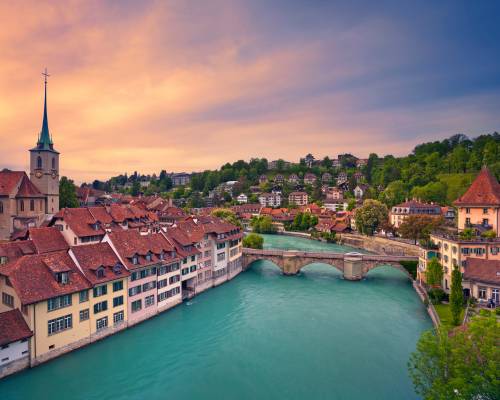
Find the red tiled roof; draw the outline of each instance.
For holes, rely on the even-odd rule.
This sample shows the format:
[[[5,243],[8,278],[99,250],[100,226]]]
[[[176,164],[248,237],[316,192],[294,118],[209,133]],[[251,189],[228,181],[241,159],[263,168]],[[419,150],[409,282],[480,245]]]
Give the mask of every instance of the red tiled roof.
[[[32,241],[16,241],[14,242],[10,242],[0,243],[0,256],[7,257],[7,262],[8,264],[12,263],[18,259],[25,255],[31,254],[35,254],[36,250]],[[2,267],[0,265],[0,270]]]
[[[0,273],[9,277],[11,283],[19,297],[23,305],[34,303],[58,296],[73,293],[90,288],[89,283],[75,264],[66,251],[59,251],[46,254],[36,255],[27,255],[20,258],[13,264],[7,266],[7,268],[1,268]],[[64,284],[58,283],[53,272],[69,271],[69,283]]]
[[[19,310],[20,309],[16,309],[0,313],[0,346],[8,344],[24,339],[31,337],[33,334],[26,323]]]
[[[69,247],[61,232],[57,228],[53,227],[45,227],[41,228],[29,228],[29,237],[33,243],[36,249],[39,254],[51,252],[55,251],[68,250]]]
[[[82,246],[76,246],[71,249],[78,264],[82,269],[86,278],[93,284],[101,283],[129,276],[130,274],[121,263],[119,259],[112,249],[109,243],[99,243]],[[104,270],[104,277],[97,277],[97,270],[102,267]]]
[[[21,181],[16,197],[44,197],[44,196],[36,187],[30,180],[25,173],[24,173],[21,179]]]
[[[112,217],[107,211],[105,207],[101,206],[97,206],[93,207],[88,207],[88,209],[93,218],[103,224],[109,224],[113,222],[113,218]]]
[[[23,176],[26,176],[26,173],[23,171],[0,171],[0,196],[11,195],[19,184]]]
[[[458,198],[454,203],[456,205],[491,205],[500,206],[500,185],[488,168],[483,168],[479,174],[464,195]]]
[[[464,279],[493,284],[500,285],[500,260],[486,260],[475,258],[467,258],[466,263],[464,270]]]
[[[142,235],[136,230],[124,230],[109,233],[109,238],[118,253],[128,269],[134,269],[141,268],[147,265],[160,262],[159,255],[163,251],[165,257],[170,257],[170,259],[174,259],[171,254],[174,250],[173,245],[161,234],[154,234]],[[139,264],[135,265],[131,262],[131,258],[135,255],[139,255]],[[151,261],[147,261],[145,258],[149,251],[153,254]]]
[[[97,230],[93,229],[91,225],[97,222],[90,212],[88,208],[82,207],[84,208],[65,208],[61,210],[56,214],[55,218],[62,218],[75,234],[76,236],[80,237],[100,235],[104,235],[105,231],[101,227]]]

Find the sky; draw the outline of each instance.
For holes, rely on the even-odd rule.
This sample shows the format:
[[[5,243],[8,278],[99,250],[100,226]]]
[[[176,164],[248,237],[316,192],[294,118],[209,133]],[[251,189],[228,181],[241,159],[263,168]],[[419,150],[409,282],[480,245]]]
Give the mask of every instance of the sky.
[[[56,148],[61,154],[61,173],[79,182],[105,178],[125,172],[194,171],[219,168],[224,163],[254,157],[295,161],[310,152],[317,158],[348,152],[362,158],[371,153],[405,155],[421,142],[442,139],[461,132],[473,136],[500,130],[500,1],[364,1],[276,0],[82,1],[46,2],[38,1],[0,2],[0,168],[28,169],[28,151],[35,143],[41,127],[43,107],[43,69],[48,67],[48,113],[50,130]]]

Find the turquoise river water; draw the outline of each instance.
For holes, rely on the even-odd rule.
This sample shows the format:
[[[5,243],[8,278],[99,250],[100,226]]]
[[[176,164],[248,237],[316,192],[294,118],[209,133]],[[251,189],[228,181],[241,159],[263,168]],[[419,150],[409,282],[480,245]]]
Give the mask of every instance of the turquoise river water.
[[[260,261],[232,281],[204,293],[192,300],[135,327],[40,366],[15,375],[0,381],[0,399],[83,399],[87,400],[156,399],[273,399],[280,400],[309,399],[381,399],[416,399],[407,371],[407,361],[421,332],[432,326],[424,308],[409,281],[400,271],[385,266],[369,272],[367,279],[357,282],[344,281],[336,268],[321,264],[308,265],[299,276],[281,276],[279,269],[270,262]],[[283,236],[265,236],[266,247],[345,251],[353,250],[345,247]]]

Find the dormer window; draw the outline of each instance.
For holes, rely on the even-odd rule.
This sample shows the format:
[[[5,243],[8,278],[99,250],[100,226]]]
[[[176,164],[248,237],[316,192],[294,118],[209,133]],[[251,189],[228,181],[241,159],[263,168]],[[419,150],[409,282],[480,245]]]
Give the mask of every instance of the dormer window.
[[[61,273],[56,273],[56,279],[58,283],[65,284],[69,283],[69,273],[67,272],[59,272]]]
[[[100,267],[96,270],[96,274],[97,278],[104,278],[105,276],[105,271],[104,267],[100,266],[102,267]]]
[[[132,258],[132,264],[137,265],[139,262],[137,254],[136,256],[135,254]]]
[[[8,259],[6,256],[0,256],[0,265],[3,265],[7,263]]]
[[[164,260],[165,256],[163,250],[162,250],[159,255],[160,260]]]
[[[152,253],[150,252],[148,252],[145,257],[146,259],[146,261],[150,262],[152,259]]]
[[[101,223],[97,222],[92,225],[93,229],[97,231],[98,230],[100,229],[100,224]]]
[[[122,272],[122,267],[121,263],[117,263],[113,268],[113,272],[116,274],[121,274]]]

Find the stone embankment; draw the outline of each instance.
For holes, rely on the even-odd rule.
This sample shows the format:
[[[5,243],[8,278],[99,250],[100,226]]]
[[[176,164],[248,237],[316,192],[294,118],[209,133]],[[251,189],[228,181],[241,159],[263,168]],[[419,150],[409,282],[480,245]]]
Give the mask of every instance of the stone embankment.
[[[393,240],[387,238],[371,236],[367,236],[356,234],[350,234],[344,233],[340,235],[340,244],[358,248],[373,252],[378,254],[393,255],[401,255],[414,256],[418,257],[420,252],[420,248],[419,246]]]

